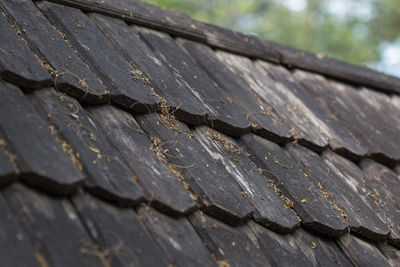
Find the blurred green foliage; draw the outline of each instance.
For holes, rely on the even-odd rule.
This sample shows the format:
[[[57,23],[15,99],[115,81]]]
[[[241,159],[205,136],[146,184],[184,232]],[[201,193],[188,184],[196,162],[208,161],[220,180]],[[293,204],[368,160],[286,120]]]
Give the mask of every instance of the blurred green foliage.
[[[195,19],[240,31],[254,33],[266,39],[298,48],[318,53],[324,53],[336,58],[356,64],[360,64],[379,61],[381,56],[379,46],[383,42],[393,42],[400,37],[400,0],[267,0],[206,0],[202,1],[194,0],[144,0],[151,3],[181,11]]]

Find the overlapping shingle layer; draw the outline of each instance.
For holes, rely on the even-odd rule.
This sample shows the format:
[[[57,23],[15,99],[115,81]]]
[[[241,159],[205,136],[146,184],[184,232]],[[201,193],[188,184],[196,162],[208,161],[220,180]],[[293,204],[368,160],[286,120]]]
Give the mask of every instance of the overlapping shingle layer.
[[[4,266],[177,266],[399,266],[400,250],[400,179],[399,175],[400,145],[400,96],[391,93],[398,92],[398,80],[341,63],[330,67],[313,55],[296,56],[278,45],[190,20],[182,14],[127,0],[102,2],[60,1],[65,5],[42,1],[0,0],[0,28],[2,39],[0,43],[0,211],[0,255]],[[250,51],[243,51],[247,42]],[[287,69],[288,64],[299,68]]]

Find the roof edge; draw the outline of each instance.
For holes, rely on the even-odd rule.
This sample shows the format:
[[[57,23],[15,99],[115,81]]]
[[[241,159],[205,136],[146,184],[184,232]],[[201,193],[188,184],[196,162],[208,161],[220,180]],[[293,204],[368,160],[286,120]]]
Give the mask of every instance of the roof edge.
[[[290,68],[297,68],[321,74],[329,77],[361,86],[371,87],[380,91],[391,94],[400,94],[400,78],[384,74],[374,70],[364,67],[355,65],[329,57],[323,54],[317,54],[289,47],[265,40],[259,37],[237,32],[224,28],[194,20],[189,17],[185,14],[174,10],[152,5],[141,1],[131,0],[132,4],[125,3],[123,6],[119,1],[109,1],[109,2],[93,0],[43,0],[78,8],[85,11],[97,13],[117,18],[143,26],[169,33],[173,35],[199,41],[207,44],[211,47],[231,52],[249,57],[253,59],[260,59],[284,65]]]

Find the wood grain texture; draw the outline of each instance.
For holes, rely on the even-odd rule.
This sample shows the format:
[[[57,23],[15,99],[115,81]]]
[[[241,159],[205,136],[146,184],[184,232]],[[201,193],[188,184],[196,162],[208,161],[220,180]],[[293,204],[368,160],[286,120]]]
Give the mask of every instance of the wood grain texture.
[[[320,192],[318,187],[311,183],[305,175],[305,170],[301,168],[276,144],[252,134],[242,136],[240,140],[247,148],[250,153],[252,158],[263,170],[264,175],[270,179],[271,181],[281,192],[285,196],[292,202],[292,206],[301,219],[303,225],[313,230],[326,235],[335,236],[339,236],[345,233],[347,229],[347,225],[339,213]]]
[[[111,92],[111,100],[122,106],[141,112],[147,112],[155,107],[159,100],[151,93],[150,88],[146,82],[140,75],[141,71],[130,64],[116,48],[81,10],[73,8],[45,2],[41,6],[44,11],[52,23],[61,31],[69,36],[69,40],[82,58],[87,61],[101,79],[105,85]]]
[[[204,243],[190,223],[187,218],[174,219],[152,209],[147,207],[143,207],[137,212],[153,237],[162,248],[166,255],[170,258],[173,265],[182,266],[218,266],[207,248]]]
[[[183,123],[166,124],[160,115],[153,114],[136,117],[138,122],[146,133],[150,137],[159,139],[163,149],[167,151],[166,160],[173,166],[184,181],[198,198],[201,210],[231,225],[238,225],[244,223],[251,215],[254,209],[243,195],[241,189],[231,176],[225,169],[222,164],[207,153],[190,129]]]
[[[233,72],[220,60],[218,58],[213,50],[205,45],[185,40],[180,42],[183,47],[193,56],[198,64],[207,72],[209,76],[213,78],[220,88],[223,89],[230,98],[229,100],[246,114],[247,118],[252,122],[252,130],[258,134],[271,140],[281,143],[290,140],[292,136],[287,125],[283,121],[281,117],[276,112],[261,110],[260,108],[263,104],[261,99],[252,93],[247,83],[242,80]],[[219,52],[220,57],[224,55],[222,52]]]
[[[249,225],[251,230],[254,234],[263,250],[273,261],[273,266],[312,266],[316,264],[310,259],[308,254],[306,253],[293,235],[281,235],[267,229],[251,221],[250,220]]]
[[[300,71],[296,71],[294,74],[298,81],[304,84],[307,89],[313,94],[315,100],[319,101],[334,119],[338,120],[353,136],[358,139],[361,144],[368,152],[368,156],[386,164],[392,164],[397,161],[400,155],[399,150],[391,143],[390,138],[388,141],[381,137],[386,136],[383,130],[376,127],[372,121],[374,118],[369,119],[359,106],[353,101],[359,101],[351,96],[358,94],[357,89],[348,87],[342,84],[331,82],[321,76]]]
[[[366,205],[370,207],[375,213],[388,227],[391,231],[391,239],[398,239],[398,223],[400,220],[398,209],[396,207],[399,203],[393,203],[390,199],[390,194],[385,200],[386,192],[378,190],[381,187],[375,188],[378,184],[374,184],[374,178],[369,179],[368,175],[362,171],[359,167],[352,162],[330,151],[326,151],[323,155],[325,161],[348,185],[354,192],[359,195]]]
[[[198,212],[190,216],[189,219],[203,241],[215,256],[218,262],[228,262],[230,266],[269,266],[274,262],[265,255],[263,249],[259,246],[258,242],[249,235],[249,230],[244,227],[239,227],[233,228],[214,219]]]
[[[309,260],[312,261],[315,266],[327,266],[331,267],[344,266],[353,266],[352,262],[348,258],[343,252],[337,245],[337,240],[332,238],[328,238],[325,236],[303,229],[300,229],[293,234],[293,235],[300,246],[302,251],[307,255]]]
[[[371,106],[372,106],[380,113],[385,116],[386,120],[390,123],[391,127],[395,127],[398,129],[400,126],[400,97],[394,95],[392,97],[386,94],[372,90],[373,89],[363,87],[359,91],[359,96],[366,102]]]
[[[338,60],[329,57],[323,54],[315,54],[279,45],[276,48],[279,52],[281,56],[281,63],[290,67],[294,67],[317,73],[340,80],[354,84],[358,84],[375,87],[387,93],[400,93],[400,79],[395,77],[378,72],[365,67],[357,66]]]
[[[333,118],[326,109],[325,110],[318,100],[313,98],[312,94],[300,83],[295,80],[292,73],[284,67],[267,63],[262,61],[257,61],[257,66],[263,69],[277,82],[283,84],[286,89],[286,94],[290,94],[292,98],[298,98],[299,105],[304,112],[304,119],[312,121],[320,132],[327,136],[331,149],[338,153],[355,160],[359,159],[365,156],[367,153],[366,149],[360,144],[359,140],[352,135],[341,123]]]
[[[89,109],[92,117],[98,126],[102,128],[110,141],[119,152],[128,166],[134,173],[134,178],[144,189],[147,198],[150,203],[159,209],[167,213],[177,216],[181,216],[189,213],[195,209],[197,205],[190,196],[189,192],[184,186],[177,176],[173,174],[172,170],[168,165],[163,156],[164,146],[153,139],[153,143],[130,114],[112,106],[103,106]]]
[[[239,135],[249,131],[250,124],[245,115],[229,101],[229,96],[224,93],[207,74],[171,37],[163,33],[148,30],[141,28],[140,32],[142,36],[163,61],[166,63],[176,76],[181,77],[187,85],[191,87],[193,93],[197,94],[207,108],[208,112],[208,116],[203,120],[216,129],[231,135]]]
[[[229,30],[225,28],[210,24],[206,23],[196,23],[197,27],[202,30],[202,31],[206,37],[206,42],[209,46],[220,49],[225,50],[252,58],[258,58],[266,60],[277,63],[280,62],[280,55],[273,44],[272,44],[252,35],[235,31]]]
[[[205,40],[206,38],[202,31],[197,28],[197,22],[188,17],[187,15],[174,10],[152,5],[143,1],[129,0],[107,0],[103,1],[95,0],[82,1],[56,0],[55,2],[77,7],[92,12],[94,12],[122,19],[135,24],[145,26],[149,28],[161,30],[171,34],[198,40]]]
[[[359,195],[355,194],[348,184],[327,165],[319,155],[303,147],[295,145],[290,145],[285,148],[299,164],[305,169],[307,176],[312,183],[319,188],[324,197],[328,199],[335,208],[340,212],[342,217],[347,221],[352,231],[360,235],[373,240],[385,240],[388,236],[390,230],[378,216],[363,201]]]
[[[350,85],[334,82],[330,82],[337,89],[336,93],[338,98],[340,96],[347,105],[352,106],[354,111],[357,115],[357,119],[365,124],[369,124],[371,129],[380,139],[386,142],[379,144],[385,151],[395,159],[400,158],[400,146],[398,137],[400,136],[400,126],[396,122],[379,110],[373,100],[367,101],[360,94],[359,90],[349,86]]]
[[[0,33],[2,37],[0,43],[0,77],[5,80],[23,87],[32,88],[38,88],[48,86],[51,84],[51,77],[41,65],[15,30],[13,29],[11,24],[7,21],[5,13],[0,17]]]
[[[354,265],[359,266],[392,266],[386,257],[381,253],[376,245],[368,242],[357,237],[352,235],[345,235],[339,239],[339,244],[342,249]]]
[[[70,45],[69,39],[63,39],[68,37],[61,31],[55,30],[41,11],[29,0],[21,1],[1,1],[2,5],[6,7],[7,12],[27,43],[49,73],[53,76],[54,82],[58,89],[70,94],[78,99],[96,103],[103,102],[107,102],[109,98],[109,93],[96,75],[93,74],[92,70],[79,56]]]
[[[387,244],[383,243],[382,243],[377,244],[377,245],[380,251],[388,260],[393,267],[397,267],[399,266],[400,258],[400,251],[397,249]]]
[[[96,199],[87,194],[81,192],[71,199],[83,223],[97,245],[90,248],[93,253],[104,253],[106,262],[111,266],[167,266],[169,262],[163,254],[141,221],[141,220],[132,209],[123,208],[119,208]],[[108,256],[107,251],[110,253]]]
[[[280,63],[289,67],[294,67],[323,75],[354,84],[358,84],[373,87],[383,92],[400,94],[400,79],[363,67],[354,65],[338,60],[334,59],[322,54],[315,54],[281,45],[246,34],[236,32],[213,25],[204,23],[190,19],[187,15],[173,10],[155,6],[140,1],[128,0],[108,1],[90,0],[49,0],[52,2],[61,3],[68,6],[76,7],[89,12],[94,12],[117,18],[150,28],[155,29],[178,36],[194,40],[200,41],[214,47],[249,57],[261,59],[276,63]]]
[[[392,232],[390,238],[389,242],[396,246],[400,248],[400,223],[397,218],[399,218],[400,212],[400,177],[390,169],[383,165],[373,161],[369,159],[366,159],[362,161],[361,160],[360,165],[366,175],[366,179],[374,192],[374,193],[378,195],[381,201],[390,205],[388,208],[390,209],[389,213],[395,218],[393,224],[388,225]]]
[[[400,97],[371,89],[383,79],[384,92],[395,92],[397,80],[387,77],[365,77],[378,74],[326,58],[280,47],[260,39],[191,20],[186,15],[133,0],[53,0],[67,5],[54,4],[50,1],[0,0],[0,31],[10,42],[0,44],[0,53],[6,52],[0,62],[0,146],[0,210],[4,216],[0,220],[0,240],[7,245],[0,248],[0,262],[7,265],[50,266],[170,266],[339,266],[397,266],[399,261],[400,235],[399,177],[400,143]],[[292,71],[283,66],[301,68]],[[355,86],[342,81],[354,81]],[[311,72],[324,73],[325,77]],[[55,88],[46,88],[53,83]]]
[[[305,106],[300,103],[296,97],[281,83],[277,83],[262,70],[255,65],[252,61],[247,58],[238,56],[231,54],[222,54],[218,52],[217,55],[237,76],[242,78],[248,85],[249,90],[256,98],[260,98],[262,102],[258,107],[260,111],[265,113],[266,115],[276,113],[282,120],[286,122],[291,133],[298,142],[315,150],[319,151],[328,146],[328,140],[326,135],[318,130],[318,126],[312,120],[307,117],[307,110]]]
[[[166,104],[172,113],[179,119],[187,123],[193,124],[202,123],[206,114],[206,109],[198,95],[191,91],[190,87],[186,85],[185,81],[176,77],[160,59],[152,52],[150,48],[141,38],[138,32],[133,26],[129,26],[123,21],[92,13],[91,17],[97,25],[114,45],[118,47],[130,64],[141,70],[143,78],[150,86],[154,88],[154,94],[164,102],[157,110],[165,109]]]
[[[126,206],[130,206],[135,205],[143,201],[144,197],[140,187],[135,180],[134,173],[129,169],[121,158],[118,152],[109,143],[105,135],[101,130],[88,115],[78,101],[73,98],[53,89],[37,90],[33,95],[36,100],[44,111],[43,115],[47,117],[50,122],[49,130],[54,134],[59,134],[58,141],[64,148],[68,150],[76,166],[80,168],[86,173],[88,177],[85,181],[85,185],[88,190],[100,197],[117,203]]]
[[[26,233],[21,227],[16,216],[14,215],[2,193],[0,196],[0,208],[2,215],[0,221],[0,242],[5,245],[0,246],[1,264],[7,266],[16,266],[27,267],[31,266],[36,267],[41,267],[40,263],[37,259],[38,252]]]
[[[97,266],[101,265],[101,259],[93,256],[95,252],[93,249],[96,245],[86,231],[72,205],[65,199],[54,198],[38,192],[20,184],[14,184],[2,192],[10,206],[15,218],[19,218],[19,223],[26,234],[26,238],[33,244],[36,253],[35,256],[40,265],[55,266]]]
[[[23,179],[27,182],[44,190],[56,193],[64,194],[71,193],[83,182],[84,176],[73,163],[67,153],[51,134],[48,131],[46,122],[40,117],[35,109],[21,91],[17,88],[11,85],[0,83],[0,127],[4,135],[4,141],[10,153],[16,155],[16,163]]]
[[[207,127],[199,127],[194,130],[194,133],[203,147],[211,157],[220,162],[228,173],[232,176],[233,180],[240,186],[242,194],[254,205],[254,212],[253,217],[256,221],[265,226],[279,232],[293,232],[300,222],[294,214],[280,197],[275,193],[273,188],[262,173],[256,164],[249,159],[248,154],[245,149],[240,147],[235,140],[211,129]]]

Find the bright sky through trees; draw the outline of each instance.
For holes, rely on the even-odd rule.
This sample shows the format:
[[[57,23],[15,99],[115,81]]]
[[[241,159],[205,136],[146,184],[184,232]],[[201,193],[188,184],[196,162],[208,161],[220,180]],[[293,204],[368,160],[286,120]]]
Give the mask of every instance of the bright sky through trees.
[[[318,53],[324,53],[336,58],[356,64],[366,65],[390,74],[400,76],[400,5],[399,0],[206,0],[202,1],[194,0],[145,0],[148,2],[182,11],[193,18],[236,30],[256,34],[266,39],[298,48]]]

